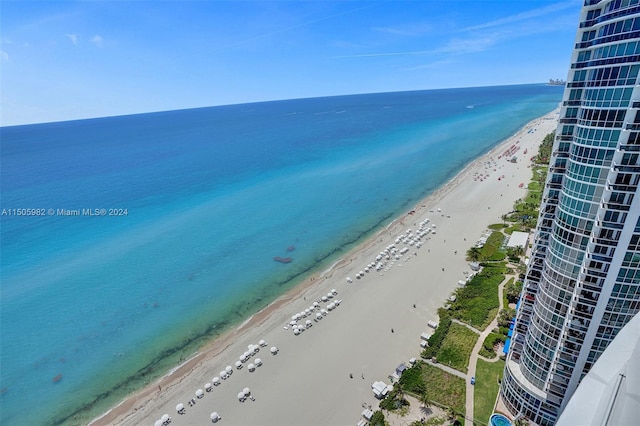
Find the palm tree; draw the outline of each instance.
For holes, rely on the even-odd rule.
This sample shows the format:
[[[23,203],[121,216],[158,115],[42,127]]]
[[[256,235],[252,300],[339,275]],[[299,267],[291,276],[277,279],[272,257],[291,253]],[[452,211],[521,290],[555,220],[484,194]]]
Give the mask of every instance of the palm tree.
[[[481,250],[477,247],[474,246],[467,251],[467,258],[470,260],[475,262],[479,260],[481,255]]]
[[[419,395],[419,400],[422,404],[424,409],[430,407],[430,400],[426,392],[424,392]]]

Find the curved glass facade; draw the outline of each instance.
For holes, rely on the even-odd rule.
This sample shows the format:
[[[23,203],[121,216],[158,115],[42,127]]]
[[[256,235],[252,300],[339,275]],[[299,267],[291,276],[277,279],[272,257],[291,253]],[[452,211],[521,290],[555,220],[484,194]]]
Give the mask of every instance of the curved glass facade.
[[[640,309],[640,201],[636,198],[640,176],[640,4],[638,0],[586,0],[582,8],[579,27],[561,110],[531,256],[525,279],[500,396],[515,417],[524,417],[537,424],[552,425],[581,380],[617,333]]]

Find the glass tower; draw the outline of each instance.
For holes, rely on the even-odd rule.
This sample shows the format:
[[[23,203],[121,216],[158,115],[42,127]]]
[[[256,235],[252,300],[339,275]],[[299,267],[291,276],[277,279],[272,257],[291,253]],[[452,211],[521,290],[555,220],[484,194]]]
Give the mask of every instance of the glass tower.
[[[522,417],[541,425],[553,425],[580,382],[618,332],[640,309],[640,199],[637,195],[640,176],[640,0],[586,0],[583,5],[562,104],[529,265],[526,273],[500,394],[504,403],[516,418]]]

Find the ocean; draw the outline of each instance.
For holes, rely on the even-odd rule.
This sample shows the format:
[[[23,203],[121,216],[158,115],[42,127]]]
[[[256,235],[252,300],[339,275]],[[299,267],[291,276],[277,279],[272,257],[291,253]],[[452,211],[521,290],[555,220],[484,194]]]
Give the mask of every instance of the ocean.
[[[248,318],[309,275],[324,268],[459,173],[469,163],[521,128],[525,123],[558,107],[564,88],[539,84],[370,94],[267,102],[0,128],[1,167],[0,266],[0,423],[4,425],[41,424],[83,424],[121,400],[124,396],[164,374],[211,339]],[[273,261],[276,256],[293,259],[288,263]]]

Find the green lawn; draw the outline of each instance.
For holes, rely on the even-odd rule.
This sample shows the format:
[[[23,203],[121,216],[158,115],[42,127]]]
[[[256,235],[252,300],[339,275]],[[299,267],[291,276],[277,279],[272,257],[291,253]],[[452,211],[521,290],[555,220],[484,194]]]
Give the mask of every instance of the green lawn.
[[[464,415],[465,411],[465,403],[466,395],[465,380],[461,378],[448,373],[438,368],[425,363],[421,363],[422,369],[422,376],[426,385],[426,393],[429,400],[446,407],[452,408],[457,414]]]
[[[502,379],[505,362],[501,360],[491,363],[478,359],[476,370],[476,380],[474,392],[474,424],[481,425],[486,425],[493,411],[494,404],[498,394],[499,386],[498,379]]]
[[[437,355],[438,362],[451,367],[462,372],[466,373],[470,356],[474,346],[478,338],[477,334],[466,327],[456,323],[452,323]]]
[[[491,322],[497,313],[499,305],[498,291],[497,290],[500,283],[504,278],[505,267],[503,263],[492,265],[486,265],[481,272],[474,277],[466,286],[457,290],[457,300],[451,303],[449,311],[452,317],[471,325],[477,329],[482,330]]]

